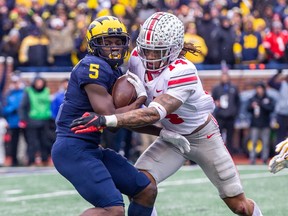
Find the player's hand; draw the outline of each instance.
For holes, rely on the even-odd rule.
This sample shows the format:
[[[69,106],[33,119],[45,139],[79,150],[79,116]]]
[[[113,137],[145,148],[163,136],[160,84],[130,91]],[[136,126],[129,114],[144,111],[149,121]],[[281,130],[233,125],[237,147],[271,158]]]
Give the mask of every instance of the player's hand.
[[[275,156],[270,160],[268,168],[270,172],[275,174],[276,173],[282,170],[283,169],[288,167],[288,162],[287,160],[283,160],[280,156],[281,155],[277,155]]]
[[[183,136],[177,133],[171,131],[165,130],[167,129],[162,129],[160,132],[160,138],[165,141],[170,143],[180,150],[182,154],[190,152],[190,150],[191,150],[189,141]]]
[[[287,167],[288,167],[288,137],[287,139],[283,141],[276,145],[276,147],[275,152],[279,153],[279,154],[275,156],[270,160],[269,164],[269,168],[270,172],[274,173],[278,172],[283,169]]]
[[[276,145],[275,152],[280,153],[278,154],[283,160],[286,159],[288,150],[288,137],[287,139],[283,141]]]
[[[128,75],[127,81],[131,83],[134,87],[136,91],[137,95],[137,99],[138,98],[142,96],[148,97],[147,96],[146,90],[142,82],[137,75],[133,73],[128,70],[126,74]]]
[[[96,113],[91,112],[87,112],[83,114],[82,117],[76,119],[71,123],[70,127],[73,132],[77,134],[93,132],[97,132],[100,131],[106,127],[106,121],[105,117],[101,115],[97,115]]]

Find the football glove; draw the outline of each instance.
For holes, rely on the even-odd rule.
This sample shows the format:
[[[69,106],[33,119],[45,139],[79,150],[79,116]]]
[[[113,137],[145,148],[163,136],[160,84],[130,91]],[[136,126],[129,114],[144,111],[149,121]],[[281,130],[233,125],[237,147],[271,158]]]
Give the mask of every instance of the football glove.
[[[137,94],[137,98],[141,97],[142,96],[148,97],[147,96],[147,94],[144,86],[142,82],[137,75],[133,73],[128,70],[127,73],[128,76],[127,81],[131,83],[134,87],[135,89]]]
[[[106,126],[106,121],[105,117],[101,115],[97,115],[96,113],[90,112],[85,112],[81,117],[74,120],[73,121],[70,126],[71,130],[76,134],[86,133],[102,131]]]
[[[269,164],[269,168],[270,172],[275,173],[276,173],[285,168],[288,167],[288,137],[287,139],[283,141],[276,145],[275,152],[279,153],[279,154],[275,156],[270,160]]]
[[[268,169],[269,169],[270,172],[275,174],[276,173],[282,170],[283,169],[288,167],[288,161],[280,157],[282,156],[279,155],[274,156],[271,160],[270,160]]]
[[[182,154],[190,152],[190,150],[191,150],[189,141],[183,136],[177,133],[171,131],[165,130],[167,129],[163,129],[160,131],[160,135],[159,135],[162,140],[170,143],[180,150],[180,151]]]
[[[287,158],[288,148],[288,137],[287,139],[283,141],[276,145],[275,152],[279,153],[278,155],[280,156],[279,160],[283,160]]]

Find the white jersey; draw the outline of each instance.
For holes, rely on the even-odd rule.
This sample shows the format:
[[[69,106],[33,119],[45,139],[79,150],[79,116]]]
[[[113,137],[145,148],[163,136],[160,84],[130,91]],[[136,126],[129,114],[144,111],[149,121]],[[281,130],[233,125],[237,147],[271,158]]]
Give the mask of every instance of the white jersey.
[[[151,101],[152,102],[154,98],[164,93],[175,97],[183,103],[176,111],[166,116],[161,122],[161,123],[165,129],[176,132],[180,134],[189,134],[206,121],[209,114],[213,112],[215,106],[212,97],[204,91],[203,87],[196,68],[194,64],[184,58],[177,59],[167,66],[160,74],[149,81],[145,81],[146,72],[135,48],[134,49],[129,60],[129,70],[137,75],[145,85],[148,97],[146,103],[147,107]]]

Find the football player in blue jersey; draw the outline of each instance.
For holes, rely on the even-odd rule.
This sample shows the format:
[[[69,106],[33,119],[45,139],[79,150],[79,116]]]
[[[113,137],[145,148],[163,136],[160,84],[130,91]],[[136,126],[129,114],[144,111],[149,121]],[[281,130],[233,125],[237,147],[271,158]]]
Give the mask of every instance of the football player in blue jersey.
[[[114,151],[109,149],[105,149],[100,146],[100,140],[101,132],[81,134],[76,134],[71,131],[69,126],[73,120],[79,118],[86,112],[95,112],[99,114],[106,115],[125,112],[130,110],[139,108],[146,100],[147,97],[145,89],[137,92],[138,99],[128,106],[117,109],[114,108],[111,92],[114,83],[122,74],[119,67],[128,53],[129,37],[125,26],[119,19],[112,16],[105,16],[95,19],[89,26],[87,32],[88,50],[88,54],[73,68],[64,100],[59,110],[56,120],[56,128],[57,137],[52,149],[52,158],[55,166],[59,173],[72,183],[72,184],[81,196],[95,207],[86,210],[80,215],[101,215],[124,216],[124,201],[121,193],[128,195],[132,199],[128,210],[130,215],[150,215],[153,209],[153,203],[149,203],[150,197],[145,195],[146,191],[154,190],[149,179],[144,173],[139,171],[123,157]]]

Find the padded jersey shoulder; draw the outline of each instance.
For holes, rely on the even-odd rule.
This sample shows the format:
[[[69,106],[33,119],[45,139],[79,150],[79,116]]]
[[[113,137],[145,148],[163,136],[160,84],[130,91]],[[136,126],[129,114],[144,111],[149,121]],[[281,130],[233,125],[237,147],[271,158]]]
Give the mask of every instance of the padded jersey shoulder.
[[[80,88],[88,84],[97,84],[102,86],[108,90],[112,87],[117,78],[122,75],[122,73],[120,69],[112,69],[107,62],[98,57],[90,55],[87,55],[73,68],[71,78],[75,80]]]

